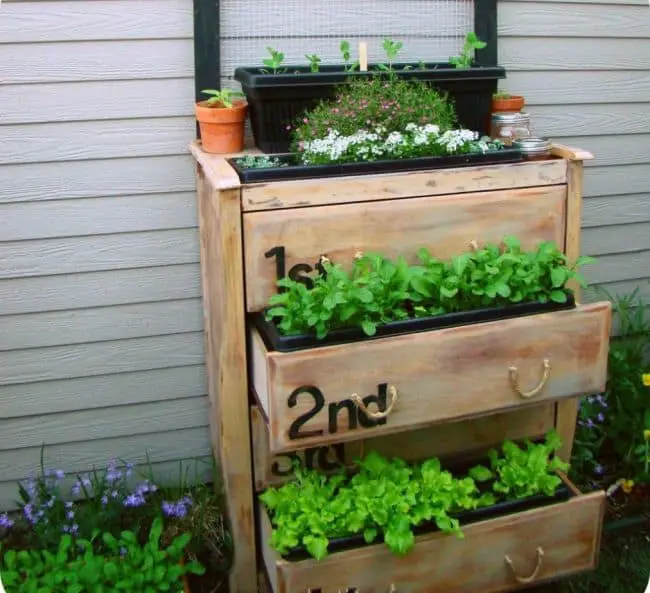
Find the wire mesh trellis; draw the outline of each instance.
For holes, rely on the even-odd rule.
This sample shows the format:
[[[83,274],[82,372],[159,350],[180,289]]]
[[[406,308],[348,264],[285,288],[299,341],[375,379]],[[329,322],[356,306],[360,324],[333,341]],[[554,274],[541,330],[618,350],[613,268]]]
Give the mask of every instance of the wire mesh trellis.
[[[370,62],[384,60],[382,45],[384,37],[403,42],[404,46],[398,57],[400,61],[447,61],[449,57],[460,52],[465,34],[474,29],[474,0],[278,0],[220,0],[221,42],[221,79],[231,80],[235,67],[261,65],[261,60],[268,56],[267,45],[285,53],[285,65],[307,64],[305,54],[318,54],[324,64],[341,62],[340,40],[349,39],[355,59],[359,41],[367,41]]]

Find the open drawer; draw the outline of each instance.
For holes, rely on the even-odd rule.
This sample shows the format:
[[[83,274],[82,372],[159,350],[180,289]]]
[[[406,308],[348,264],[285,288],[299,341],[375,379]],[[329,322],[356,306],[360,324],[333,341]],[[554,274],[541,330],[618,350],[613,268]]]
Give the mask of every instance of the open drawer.
[[[362,341],[290,352],[270,351],[258,332],[251,327],[251,383],[269,429],[269,450],[274,453],[393,433],[428,425],[484,415],[601,391],[605,389],[611,312],[610,302],[578,306],[574,309]]]
[[[284,559],[268,546],[271,529],[269,518],[260,504],[259,511],[262,552],[267,573],[274,593],[430,593],[442,591],[446,593],[493,593],[512,590],[594,568],[597,564],[606,494],[602,491],[582,495],[567,479],[563,478],[574,494],[568,501],[463,526],[464,539],[438,532],[417,536],[415,547],[405,556],[394,555],[383,543],[331,554],[320,562],[310,559],[292,562]]]

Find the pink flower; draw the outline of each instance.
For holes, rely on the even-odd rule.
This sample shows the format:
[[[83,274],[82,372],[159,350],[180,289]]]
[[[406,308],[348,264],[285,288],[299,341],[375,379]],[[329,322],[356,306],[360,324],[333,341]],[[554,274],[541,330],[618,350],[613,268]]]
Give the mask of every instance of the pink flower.
[[[287,125],[286,128],[286,130],[291,130],[291,125]]]
[[[335,113],[339,113],[339,109],[338,108],[334,108],[333,111]]]
[[[305,124],[309,123],[309,122],[308,118],[304,118],[303,121]]]

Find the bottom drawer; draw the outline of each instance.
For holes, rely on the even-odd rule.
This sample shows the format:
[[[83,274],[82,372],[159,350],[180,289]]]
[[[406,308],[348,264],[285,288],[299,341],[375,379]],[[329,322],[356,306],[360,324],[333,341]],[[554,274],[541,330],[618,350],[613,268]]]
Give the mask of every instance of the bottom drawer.
[[[596,568],[606,495],[603,491],[582,495],[566,479],[575,496],[564,502],[464,526],[464,540],[438,532],[417,536],[415,547],[405,556],[395,556],[383,543],[333,554],[319,562],[312,559],[291,562],[283,559],[267,545],[272,531],[268,517],[260,505],[261,545],[268,576],[274,593],[399,593],[489,593],[513,590],[573,573]]]

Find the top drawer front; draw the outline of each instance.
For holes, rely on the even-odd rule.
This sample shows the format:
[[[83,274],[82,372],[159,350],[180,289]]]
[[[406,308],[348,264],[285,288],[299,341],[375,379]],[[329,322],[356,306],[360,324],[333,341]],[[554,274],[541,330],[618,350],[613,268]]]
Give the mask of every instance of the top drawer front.
[[[300,263],[310,270],[324,253],[334,262],[350,263],[357,251],[378,252],[392,258],[402,254],[414,264],[416,251],[425,246],[437,257],[446,259],[468,250],[470,242],[474,240],[481,244],[501,241],[505,235],[513,235],[521,239],[523,248],[532,248],[542,240],[553,241],[564,248],[566,186],[549,186],[499,192],[474,193],[350,204],[269,212],[248,213],[243,216],[247,311],[259,311],[265,307],[270,296],[277,291],[278,257],[276,248],[283,247],[285,274]]]
[[[397,173],[285,181],[244,185],[242,189],[242,208],[245,212],[358,202],[492,190],[502,190],[563,184],[567,182],[567,161],[563,157],[544,161],[524,161],[520,163]]]

